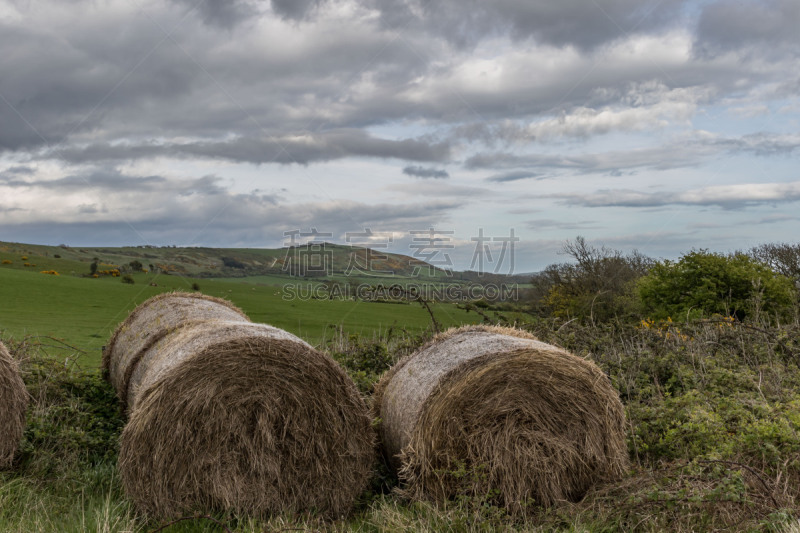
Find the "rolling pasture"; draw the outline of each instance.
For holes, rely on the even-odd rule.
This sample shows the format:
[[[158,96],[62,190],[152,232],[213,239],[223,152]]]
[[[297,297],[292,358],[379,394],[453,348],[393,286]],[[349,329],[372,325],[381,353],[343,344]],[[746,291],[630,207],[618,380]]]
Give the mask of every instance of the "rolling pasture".
[[[121,278],[107,275],[96,278],[88,277],[90,262],[66,258],[54,258],[51,250],[48,256],[0,250],[0,261],[11,261],[0,265],[0,299],[4,304],[0,309],[0,332],[17,337],[29,335],[50,337],[66,343],[57,350],[65,354],[79,349],[79,361],[88,367],[97,366],[103,346],[116,326],[140,303],[161,292],[178,290],[191,291],[195,283],[206,294],[231,300],[256,322],[267,323],[295,334],[315,345],[323,344],[338,333],[371,337],[393,328],[416,334],[430,327],[431,318],[423,307],[415,303],[382,303],[358,300],[316,299],[312,287],[319,285],[319,281],[298,279],[278,275],[236,278],[195,278],[172,274],[136,272],[129,274],[135,283],[122,283]],[[449,304],[434,304],[432,310],[443,327],[480,322],[480,317]],[[99,269],[109,269],[118,265],[101,265]],[[59,275],[45,274],[41,271],[56,271]]]

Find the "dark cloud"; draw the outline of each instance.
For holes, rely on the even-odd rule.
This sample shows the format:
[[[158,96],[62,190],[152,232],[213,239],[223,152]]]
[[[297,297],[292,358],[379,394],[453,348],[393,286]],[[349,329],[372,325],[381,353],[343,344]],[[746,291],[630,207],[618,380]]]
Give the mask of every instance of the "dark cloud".
[[[0,80],[0,152],[32,149],[42,145],[55,145],[90,131],[102,130],[105,135],[110,135],[123,124],[135,125],[154,118],[149,111],[158,108],[157,115],[161,121],[170,114],[164,112],[191,89],[194,81],[204,73],[188,61],[183,53],[167,40],[161,29],[145,18],[117,19],[112,15],[102,18],[87,15],[85,19],[76,19],[59,27],[60,32],[52,31],[43,20],[35,25],[12,26],[0,21],[0,71],[15,73]]]
[[[183,5],[187,9],[197,12],[204,23],[211,26],[216,26],[228,29],[232,28],[242,21],[254,16],[257,12],[253,5],[246,1],[240,0],[173,0],[175,3]]]
[[[10,167],[2,171],[2,173],[6,173],[20,175],[31,175],[35,173],[35,171],[32,167],[19,165],[21,166],[16,166]]]
[[[742,80],[742,66],[686,64],[596,59],[590,53],[552,52],[566,54],[548,67],[547,76],[521,75],[552,53],[533,48],[533,43],[523,43],[516,60],[504,53],[498,58],[506,77],[492,81],[492,92],[476,80],[462,80],[457,76],[460,66],[472,60],[468,53],[455,52],[441,39],[453,27],[482,39],[481,26],[487,24],[500,35],[564,31],[564,35],[543,38],[545,42],[589,46],[606,38],[590,34],[597,21],[640,17],[657,4],[630,0],[606,0],[586,6],[582,1],[553,4],[505,0],[495,3],[471,0],[455,9],[455,0],[420,4],[377,2],[384,20],[418,20],[404,33],[383,29],[361,8],[352,25],[317,18],[296,28],[280,28],[270,11],[246,1],[177,0],[152,7],[144,17],[130,5],[104,11],[89,6],[67,24],[41,17],[35,25],[0,22],[0,71],[14,73],[0,79],[0,150],[25,152],[48,144],[70,149],[91,143],[138,144],[177,137],[195,139],[209,146],[187,146],[200,150],[217,147],[224,151],[236,148],[218,140],[234,137],[280,138],[288,132],[309,130],[319,135],[337,135],[336,130],[360,130],[397,121],[422,120],[442,129],[453,126],[455,144],[460,138],[485,142],[531,142],[538,138],[508,119],[520,120],[589,105],[594,112],[610,104],[639,105],[640,87],[655,80],[667,80],[670,89],[700,86],[733,87]],[[293,20],[322,4],[318,0],[274,3],[273,10]],[[312,147],[308,156],[296,145],[297,161],[322,161],[337,157],[335,140],[331,149]],[[255,23],[238,26],[236,39],[202,25],[231,26],[246,20],[269,22],[269,32]],[[667,0],[646,17],[639,30],[673,10],[675,1]],[[393,149],[376,141],[352,151],[382,154]],[[412,155],[412,161],[444,161],[440,155]],[[587,137],[609,129],[578,129]],[[412,139],[397,151],[415,150]],[[280,146],[278,163],[288,160]],[[584,29],[571,35],[570,25]],[[659,90],[647,98],[664,97]],[[767,78],[760,64],[759,79]],[[144,147],[144,153],[161,150]],[[565,28],[553,21],[564,20]]]
[[[212,175],[195,178],[171,179],[158,175],[142,176],[124,174],[115,168],[98,168],[56,179],[44,179],[32,177],[27,179],[15,179],[0,173],[0,186],[17,189],[39,190],[56,197],[61,195],[77,193],[89,196],[94,195],[99,198],[117,195],[126,195],[186,197],[196,195],[208,197],[228,194],[221,177]],[[253,196],[273,205],[277,203],[277,196],[254,192]]]
[[[485,181],[496,182],[507,182],[533,178],[539,178],[543,176],[540,173],[522,170],[514,171],[497,174],[487,177]]]
[[[271,0],[272,8],[274,12],[285,19],[300,20],[307,17],[314,9],[325,3],[328,0]]]
[[[407,166],[401,171],[406,175],[426,179],[444,179],[450,177],[448,172],[444,170],[418,166]]]
[[[631,34],[660,28],[673,22],[684,0],[597,0],[588,3],[581,0],[550,2],[543,0],[497,0],[490,2],[479,0],[441,0],[433,2],[422,0],[371,0],[380,11],[385,25],[395,28],[421,28],[444,35],[449,41],[459,46],[473,46],[483,38],[509,33],[518,39],[531,38],[540,43],[561,47],[572,46],[585,50],[616,40]]]
[[[318,134],[302,134],[280,138],[241,137],[228,141],[216,142],[120,144],[99,143],[80,148],[57,149],[45,153],[44,157],[60,159],[72,163],[127,160],[164,156],[220,159],[253,164],[275,163],[284,164],[304,164],[353,157],[393,158],[414,161],[446,161],[450,155],[450,145],[446,142],[431,142],[426,139],[412,139],[392,140],[373,137],[360,130],[348,129],[331,131]]]
[[[746,50],[756,46],[762,47],[787,46],[793,48],[796,58],[800,53],[797,47],[800,43],[800,4],[795,0],[747,0],[740,2],[716,1],[703,9],[698,22],[695,48],[701,54],[715,54],[728,52],[732,50]]]

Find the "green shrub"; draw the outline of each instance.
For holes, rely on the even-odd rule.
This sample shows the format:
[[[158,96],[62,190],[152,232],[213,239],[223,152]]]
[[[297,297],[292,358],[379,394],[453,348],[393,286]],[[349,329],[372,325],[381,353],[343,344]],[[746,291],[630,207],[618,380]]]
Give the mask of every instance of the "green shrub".
[[[345,369],[363,393],[369,393],[381,375],[391,367],[394,361],[385,342],[378,340],[365,340],[356,335],[350,335],[348,344],[340,351],[332,355]]]
[[[38,354],[35,348],[29,348],[27,357],[23,359],[22,375],[32,399],[32,404],[28,411],[24,436],[20,449],[20,464],[23,471],[40,476],[64,476],[79,472],[77,467],[90,466],[112,461],[116,458],[119,438],[124,422],[117,398],[111,386],[97,374],[75,369],[46,355]]]
[[[646,312],[653,318],[680,317],[697,317],[714,315],[733,316],[741,320],[750,315],[758,315],[762,312],[781,315],[788,314],[795,299],[795,290],[790,279],[774,272],[761,263],[744,254],[725,255],[701,250],[688,253],[675,262],[667,260],[661,261],[652,266],[648,275],[639,280],[638,291]]]

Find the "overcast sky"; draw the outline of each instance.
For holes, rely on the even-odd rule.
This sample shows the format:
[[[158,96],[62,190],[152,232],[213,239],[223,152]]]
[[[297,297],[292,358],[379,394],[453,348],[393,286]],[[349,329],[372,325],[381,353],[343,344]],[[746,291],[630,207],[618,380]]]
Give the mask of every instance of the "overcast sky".
[[[149,245],[280,247],[288,242],[284,232],[317,230],[327,241],[384,244],[401,253],[424,255],[444,267],[529,272],[566,258],[556,253],[562,242],[582,234],[590,243],[672,258],[695,247],[726,251],[774,241],[797,241],[800,223],[800,3],[796,0],[492,0],[170,0],[0,0],[0,240],[74,246]]]

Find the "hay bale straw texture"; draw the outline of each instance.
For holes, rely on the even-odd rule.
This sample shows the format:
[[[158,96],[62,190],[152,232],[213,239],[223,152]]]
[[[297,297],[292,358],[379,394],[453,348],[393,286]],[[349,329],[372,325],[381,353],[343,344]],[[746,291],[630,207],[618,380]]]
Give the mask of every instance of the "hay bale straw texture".
[[[0,468],[5,468],[11,465],[23,434],[28,396],[24,383],[20,376],[17,363],[8,351],[4,344],[0,341]]]
[[[128,383],[143,354],[157,342],[180,327],[191,323],[212,320],[237,320],[250,322],[245,313],[228,301],[199,293],[167,292],[151,298],[140,305],[116,328],[103,352],[102,369],[124,404],[128,401]]]
[[[173,517],[199,511],[222,510],[262,516],[285,512],[313,511],[330,518],[346,514],[369,481],[374,455],[374,441],[369,412],[351,379],[332,359],[288,332],[263,324],[224,319],[197,321],[193,312],[190,319],[153,341],[154,336],[137,335],[137,342],[115,344],[109,359],[110,376],[123,375],[127,389],[117,392],[128,403],[129,419],[121,438],[119,466],[125,491],[141,511],[160,517]],[[136,357],[118,351],[124,346],[138,347],[144,344],[148,347]],[[142,315],[148,315],[150,324],[164,325],[147,309],[128,325],[135,328]],[[117,357],[136,368],[115,368]]]
[[[622,476],[628,465],[623,406],[605,374],[593,363],[539,341],[527,333],[510,328],[469,326],[445,332],[392,368],[376,386],[375,405],[384,451],[404,483],[403,492],[411,498],[443,501],[461,494],[490,499],[516,513],[562,500],[578,500],[594,483]]]

